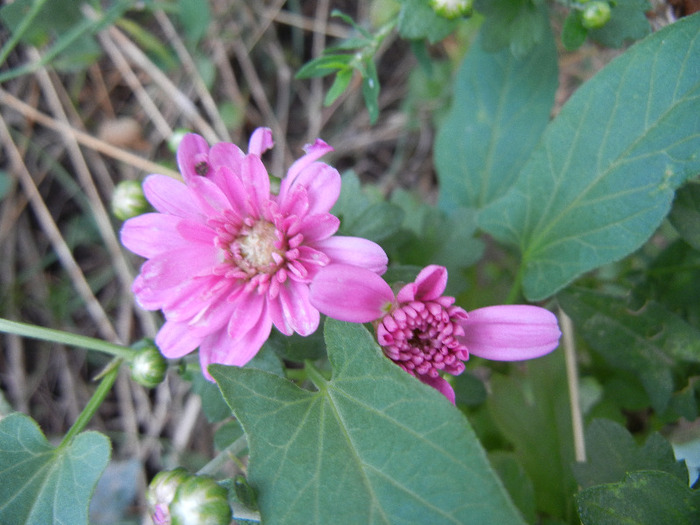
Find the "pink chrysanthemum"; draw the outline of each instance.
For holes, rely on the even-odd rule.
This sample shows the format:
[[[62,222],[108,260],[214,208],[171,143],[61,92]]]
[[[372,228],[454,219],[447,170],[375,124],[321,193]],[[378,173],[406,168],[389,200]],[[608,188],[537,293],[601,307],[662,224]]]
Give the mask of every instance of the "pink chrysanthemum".
[[[315,332],[319,323],[319,311],[309,302],[309,283],[322,267],[335,262],[364,268],[371,273],[384,273],[387,262],[386,254],[377,244],[361,238],[334,236],[340,221],[329,212],[339,196],[341,181],[337,170],[316,160],[333,149],[320,139],[305,148],[306,154],[294,162],[281,182],[278,195],[271,194],[269,177],[260,156],[273,145],[270,129],[258,128],[251,137],[247,156],[235,144],[219,143],[210,148],[202,137],[192,134],[184,136],[176,157],[185,183],[160,175],[151,175],[143,182],[145,196],[157,211],[130,219],[124,223],[121,234],[123,246],[147,259],[132,287],[140,306],[150,310],[162,309],[166,319],[155,340],[165,357],[178,358],[199,347],[202,370],[208,378],[207,365],[213,363],[243,366],[256,354],[269,335],[272,325],[287,336],[296,333],[305,336]]]
[[[413,283],[406,284],[395,296],[390,287],[380,276],[364,269],[341,264],[332,264],[322,269],[311,283],[311,303],[321,312],[333,318],[351,322],[374,322],[378,341],[385,355],[406,371],[441,392],[454,404],[455,394],[449,383],[441,377],[440,372],[458,375],[465,370],[464,361],[472,354],[489,359],[507,361],[531,359],[545,354],[557,347],[561,333],[555,316],[546,309],[528,305],[509,305],[480,308],[469,313],[454,304],[454,298],[443,295],[447,282],[447,272],[444,267],[433,265],[424,268]]]

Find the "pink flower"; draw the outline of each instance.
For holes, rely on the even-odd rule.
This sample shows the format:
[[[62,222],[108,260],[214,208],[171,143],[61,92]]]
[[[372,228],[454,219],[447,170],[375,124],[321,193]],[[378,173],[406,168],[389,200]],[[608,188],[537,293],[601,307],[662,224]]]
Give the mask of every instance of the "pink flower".
[[[320,139],[305,148],[306,154],[294,162],[281,182],[278,195],[271,193],[269,177],[260,156],[273,145],[270,129],[258,128],[251,137],[247,156],[235,144],[219,143],[210,148],[203,138],[194,134],[185,135],[177,152],[177,160],[185,184],[163,175],[151,175],[144,180],[144,194],[157,211],[130,219],[123,224],[121,239],[126,248],[147,259],[132,287],[140,306],[150,310],[162,309],[166,320],[156,337],[156,343],[166,357],[179,358],[199,347],[202,370],[208,378],[207,365],[213,363],[243,366],[256,354],[269,335],[272,325],[287,336],[296,333],[305,336],[315,332],[319,323],[319,311],[309,302],[309,283],[321,268],[333,262],[361,267],[374,275],[386,271],[387,256],[377,244],[361,238],[334,236],[340,221],[329,212],[339,196],[341,181],[337,170],[316,160],[333,149]]]
[[[364,269],[341,264],[331,264],[318,272],[311,285],[311,302],[320,312],[337,319],[352,322],[374,322],[378,341],[385,355],[410,374],[438,390],[454,403],[455,395],[449,383],[439,375],[442,371],[456,376],[463,372],[470,353],[488,359],[504,361],[524,360],[541,356],[556,348],[561,334],[556,317],[546,309],[528,305],[509,305],[480,308],[469,313],[454,304],[454,298],[442,295],[447,283],[447,271],[444,267],[432,265],[423,269],[414,282],[406,285],[395,296],[390,287],[380,276]]]

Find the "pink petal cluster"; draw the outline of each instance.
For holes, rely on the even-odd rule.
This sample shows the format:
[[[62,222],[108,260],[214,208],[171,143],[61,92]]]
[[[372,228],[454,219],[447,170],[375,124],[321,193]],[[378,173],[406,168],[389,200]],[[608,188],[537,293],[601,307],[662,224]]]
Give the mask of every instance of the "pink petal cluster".
[[[341,264],[331,264],[319,271],[311,285],[311,303],[322,313],[336,319],[352,322],[374,322],[377,339],[385,355],[406,371],[441,392],[454,404],[455,396],[453,389],[439,373],[460,374],[465,370],[464,362],[473,354],[490,360],[511,361],[530,359],[541,356],[555,349],[561,335],[556,317],[546,309],[529,305],[508,305],[480,308],[469,313],[454,304],[454,298],[443,295],[447,282],[447,271],[444,267],[433,265],[424,268],[413,282],[406,285],[395,295],[389,285],[378,275],[364,269]]]
[[[294,162],[281,182],[278,194],[271,193],[270,179],[260,156],[273,145],[270,129],[260,127],[251,136],[247,155],[232,143],[219,143],[211,147],[199,135],[189,134],[184,137],[177,152],[177,161],[185,183],[162,175],[149,175],[143,183],[144,193],[157,212],[134,217],[123,224],[121,242],[131,251],[147,259],[132,287],[138,302],[145,309],[163,311],[166,320],[156,337],[156,343],[166,357],[179,358],[199,347],[202,370],[208,378],[207,364],[214,363],[242,366],[254,356],[268,337],[273,325],[284,334],[310,335],[318,328],[320,313],[309,301],[309,285],[320,269],[333,262],[362,268],[372,274],[385,272],[387,263],[386,254],[376,243],[360,238],[335,236],[340,220],[329,212],[339,196],[341,184],[339,172],[317,159],[333,149],[320,139],[305,148],[306,154]]]

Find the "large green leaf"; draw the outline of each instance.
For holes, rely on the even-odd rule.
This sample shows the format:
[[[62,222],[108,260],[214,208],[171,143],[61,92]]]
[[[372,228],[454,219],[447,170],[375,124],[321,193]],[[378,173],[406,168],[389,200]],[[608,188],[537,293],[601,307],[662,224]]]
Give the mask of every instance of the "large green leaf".
[[[325,322],[325,336],[334,377],[328,381],[318,379],[318,392],[304,391],[286,379],[258,370],[213,365],[210,370],[248,437],[250,453],[249,482],[258,492],[259,507],[265,524],[360,524],[417,523],[444,524],[524,523],[492,470],[477,439],[464,416],[438,392],[422,384],[385,358],[369,333],[363,326],[343,323],[329,319]]]
[[[506,195],[482,211],[479,218],[481,227],[502,241],[518,245],[522,252],[524,294],[532,301],[549,297],[582,273],[626,256],[646,241],[669,211],[675,188],[700,170],[700,15],[694,15],[666,27],[628,50],[580,88],[546,129],[541,142],[523,169],[515,185]]]
[[[482,208],[497,198],[503,196],[513,183],[539,139],[549,120],[558,81],[557,54],[551,30],[531,52],[521,59],[516,59],[507,48],[495,54],[482,50],[483,34],[471,47],[460,68],[455,81],[453,103],[447,118],[439,130],[435,145],[435,159],[440,185],[440,206],[447,211],[460,207]]]
[[[560,304],[575,323],[586,342],[612,366],[634,373],[641,380],[655,410],[660,413],[665,410],[674,390],[674,370],[683,363],[700,363],[700,331],[656,302],[650,300],[639,309],[634,309],[630,300],[584,289],[570,289],[558,295]]]
[[[623,482],[605,485],[600,485],[586,489],[577,495],[580,519],[583,525],[694,525],[700,522],[700,491],[694,491],[676,477],[666,472],[648,470],[631,473]]]
[[[110,444],[106,437],[96,432],[85,432],[77,435],[73,441],[57,449],[50,445],[36,423],[31,418],[19,413],[14,413],[0,420],[0,512],[0,523],[17,525],[24,524],[53,524],[76,525],[88,523],[88,507],[90,498],[96,484],[110,457]]]

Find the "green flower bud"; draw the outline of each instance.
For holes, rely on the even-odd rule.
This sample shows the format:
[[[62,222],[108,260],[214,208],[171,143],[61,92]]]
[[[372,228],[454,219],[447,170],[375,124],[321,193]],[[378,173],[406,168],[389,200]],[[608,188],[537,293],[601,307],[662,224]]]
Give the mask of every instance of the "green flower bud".
[[[582,12],[581,24],[588,29],[598,29],[604,26],[611,19],[611,10],[610,6],[607,2],[599,1],[593,1],[586,4]]]
[[[183,128],[175,129],[168,140],[168,148],[174,153],[176,153],[180,143],[186,134],[191,132],[188,130]]]
[[[112,198],[111,205],[113,214],[120,220],[125,220],[142,214],[149,210],[150,206],[146,199],[140,182],[135,180],[126,180],[121,182],[115,187]]]
[[[228,493],[226,489],[218,484],[213,479],[203,476],[194,476],[181,483],[176,491],[174,498],[169,507],[172,525],[228,525],[233,517],[228,501]]]
[[[168,508],[174,497],[178,486],[193,476],[182,467],[178,467],[172,470],[160,472],[154,477],[149,486],[146,497],[149,513],[153,521],[157,525],[165,525],[170,524],[170,513]]]
[[[132,347],[138,350],[131,363],[131,376],[134,381],[149,388],[153,388],[159,384],[164,380],[168,367],[167,362],[155,345],[152,340],[145,339]]]
[[[448,19],[457,19],[455,18],[470,16],[472,12],[474,0],[430,0],[430,5],[438,15]]]

